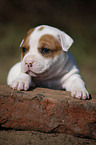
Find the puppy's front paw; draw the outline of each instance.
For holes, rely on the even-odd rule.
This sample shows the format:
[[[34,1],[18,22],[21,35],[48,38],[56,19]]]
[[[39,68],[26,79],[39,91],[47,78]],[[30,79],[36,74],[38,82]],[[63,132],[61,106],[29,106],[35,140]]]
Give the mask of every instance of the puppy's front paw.
[[[22,80],[17,79],[13,81],[12,81],[10,85],[10,87],[14,89],[15,90],[16,89],[20,91],[21,90],[28,90],[29,88],[29,83],[27,82],[22,81]]]
[[[23,75],[19,75],[15,80],[11,82],[10,87],[14,89],[21,90],[28,90],[31,84],[31,77],[30,76],[26,74],[21,74]]]
[[[75,88],[71,90],[71,96],[79,99],[89,99],[89,94],[85,87],[83,88]]]

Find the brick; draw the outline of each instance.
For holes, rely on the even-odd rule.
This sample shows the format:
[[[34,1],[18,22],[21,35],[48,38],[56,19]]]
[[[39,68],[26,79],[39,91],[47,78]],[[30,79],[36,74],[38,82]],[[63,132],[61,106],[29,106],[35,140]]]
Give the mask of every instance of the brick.
[[[69,92],[61,90],[54,90],[43,88],[36,88],[32,90],[26,91],[19,91],[8,88],[10,87],[2,84],[0,87],[0,124],[1,128],[6,128],[18,130],[28,130],[44,132],[50,133],[54,133],[54,132],[70,134],[76,136],[90,138],[96,139],[96,96],[92,96],[92,99],[88,100],[79,100],[71,97]]]

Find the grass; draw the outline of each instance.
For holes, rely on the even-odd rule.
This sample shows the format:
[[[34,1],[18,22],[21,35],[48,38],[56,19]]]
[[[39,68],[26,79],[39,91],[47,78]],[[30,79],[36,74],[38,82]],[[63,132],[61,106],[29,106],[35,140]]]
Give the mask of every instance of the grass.
[[[82,77],[86,83],[86,85],[90,93],[94,94],[96,91],[96,87],[95,89],[96,83],[96,56],[95,41],[95,36],[94,31],[95,27],[93,24],[93,26],[90,30],[90,25],[82,27],[83,26],[81,26],[77,28],[73,25],[73,27],[71,24],[70,29],[70,35],[72,36],[75,41],[75,42],[71,48],[70,49],[70,50],[74,56],[79,67],[81,72]],[[6,80],[8,72],[11,66],[15,64],[16,62],[20,61],[20,55],[21,51],[19,46],[22,39],[25,35],[28,28],[24,29],[11,23],[9,24],[0,24],[0,46],[0,85],[2,84],[6,84]]]

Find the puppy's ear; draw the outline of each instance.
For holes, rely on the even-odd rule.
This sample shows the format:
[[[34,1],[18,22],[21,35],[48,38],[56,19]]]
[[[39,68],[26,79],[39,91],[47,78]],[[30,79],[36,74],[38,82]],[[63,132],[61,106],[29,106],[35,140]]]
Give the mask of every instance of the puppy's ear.
[[[62,31],[61,30],[59,36],[61,44],[63,51],[66,51],[66,53],[71,46],[73,42],[73,39],[68,35],[64,32]]]
[[[23,39],[20,44],[20,46],[21,48],[24,41],[24,39]]]

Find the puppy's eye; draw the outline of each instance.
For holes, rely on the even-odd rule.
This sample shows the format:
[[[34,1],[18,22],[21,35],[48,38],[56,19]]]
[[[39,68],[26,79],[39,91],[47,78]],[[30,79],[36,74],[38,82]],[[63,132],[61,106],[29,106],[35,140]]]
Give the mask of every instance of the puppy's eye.
[[[46,54],[50,52],[51,50],[47,48],[43,47],[45,48],[41,48],[41,52],[42,54]]]
[[[22,47],[23,54],[24,53],[28,50],[24,47]]]

